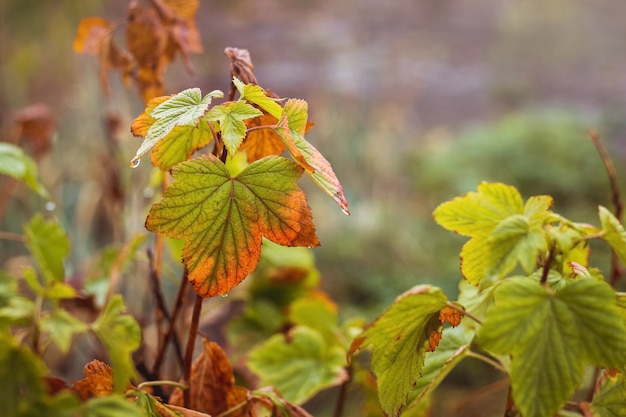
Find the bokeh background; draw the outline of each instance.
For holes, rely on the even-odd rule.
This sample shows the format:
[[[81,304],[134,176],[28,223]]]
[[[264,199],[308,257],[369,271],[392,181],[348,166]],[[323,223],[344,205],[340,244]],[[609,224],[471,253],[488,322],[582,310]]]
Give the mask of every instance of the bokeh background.
[[[336,205],[306,179],[300,183],[309,197],[322,246],[314,251],[325,289],[341,304],[342,315],[360,314],[371,319],[403,291],[421,282],[441,286],[453,300],[460,279],[458,253],[464,240],[438,227],[431,219],[432,210],[443,201],[472,190],[482,180],[506,182],[519,188],[525,197],[536,194],[553,194],[556,211],[577,221],[595,223],[598,203],[611,208],[609,183],[600,158],[588,138],[589,129],[597,129],[616,165],[620,182],[624,184],[626,151],[626,3],[612,0],[581,1],[413,0],[378,1],[370,0],[254,0],[204,0],[197,18],[205,53],[191,56],[196,72],[189,76],[179,59],[167,70],[166,92],[173,93],[189,87],[228,90],[230,70],[224,47],[249,48],[259,83],[283,96],[307,99],[314,128],[306,137],[330,160],[345,189],[352,215],[346,218]],[[69,265],[77,275],[95,250],[143,231],[146,206],[151,200],[151,169],[146,162],[134,170],[126,168],[140,141],[129,134],[130,122],[144,109],[137,90],[125,90],[117,73],[111,73],[112,97],[106,97],[99,85],[96,58],[73,53],[72,44],[80,18],[94,15],[123,22],[128,1],[3,0],[0,4],[0,111],[3,140],[11,139],[17,111],[38,103],[48,106],[56,131],[53,148],[39,157],[42,182],[52,191],[54,204],[46,207],[62,220],[74,243]],[[46,203],[18,193],[18,199],[7,204],[0,222],[2,230],[19,232],[26,215],[44,207]],[[0,262],[20,254],[16,246],[0,241]],[[609,270],[605,248],[597,247],[599,267]],[[120,26],[115,41],[124,45],[124,26]]]

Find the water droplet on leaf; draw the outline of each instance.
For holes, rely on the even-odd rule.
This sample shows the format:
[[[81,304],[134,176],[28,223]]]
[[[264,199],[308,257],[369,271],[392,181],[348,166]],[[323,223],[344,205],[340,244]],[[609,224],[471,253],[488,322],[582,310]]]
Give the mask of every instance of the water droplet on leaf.
[[[227,293],[225,294],[221,294],[222,299],[223,298],[225,298],[230,294]]]
[[[350,211],[347,209],[341,208],[341,209],[344,214],[349,216],[350,215]]]
[[[45,209],[48,211],[52,211],[56,208],[56,204],[52,201],[48,201],[45,205]]]
[[[140,164],[141,160],[139,159],[133,159],[132,161],[131,159],[130,166],[132,168],[137,168]]]

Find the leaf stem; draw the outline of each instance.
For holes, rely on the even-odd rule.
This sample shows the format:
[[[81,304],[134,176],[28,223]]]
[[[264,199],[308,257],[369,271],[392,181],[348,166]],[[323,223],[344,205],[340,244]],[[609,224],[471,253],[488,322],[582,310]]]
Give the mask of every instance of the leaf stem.
[[[259,130],[270,129],[274,129],[278,126],[276,125],[263,125],[259,126],[254,126],[247,129],[247,134],[253,131]]]
[[[185,390],[189,387],[178,382],[166,380],[154,380],[152,381],[147,381],[140,383],[137,387],[138,390],[144,390],[142,389],[146,387],[161,386],[171,386],[179,388]]]
[[[548,257],[545,262],[543,266],[543,269],[540,283],[542,284],[540,285],[546,286],[551,266],[556,254],[556,246],[552,245],[549,252]]]
[[[343,415],[343,411],[347,394],[348,387],[352,380],[352,364],[347,367],[348,377],[342,384],[338,395],[333,417],[340,417]]]
[[[22,235],[15,233],[3,231],[0,231],[0,240],[9,240],[17,242],[24,243],[26,242],[26,238]]]
[[[244,401],[240,403],[221,413],[214,417],[224,417],[231,413],[240,409],[249,403],[246,401]]]
[[[199,325],[199,321],[202,305],[203,298],[196,294],[189,331],[184,360],[184,373],[182,383],[188,386],[190,380],[193,356],[195,344],[195,339],[197,335]],[[190,389],[184,391],[183,395],[184,397],[184,408],[190,408]]]
[[[500,362],[490,358],[486,356],[468,349],[467,354],[467,356],[475,358],[484,362],[490,365],[504,373],[507,373],[506,369],[503,366]]]
[[[471,313],[457,305],[449,301],[446,302],[447,306],[457,311],[473,320],[477,323],[481,325],[483,324],[482,321],[475,316]]]

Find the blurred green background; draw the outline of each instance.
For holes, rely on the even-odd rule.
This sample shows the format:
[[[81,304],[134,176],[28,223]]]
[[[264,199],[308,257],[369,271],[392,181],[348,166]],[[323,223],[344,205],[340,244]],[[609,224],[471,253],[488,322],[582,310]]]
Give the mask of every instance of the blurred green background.
[[[315,128],[306,136],[331,162],[345,189],[352,213],[348,218],[306,178],[300,181],[308,196],[323,247],[313,249],[324,287],[339,304],[344,318],[357,314],[373,319],[400,293],[416,284],[431,283],[441,287],[454,300],[460,278],[458,253],[465,240],[436,226],[430,215],[439,203],[474,189],[479,181],[502,181],[518,187],[525,198],[535,194],[553,194],[556,211],[577,221],[595,223],[598,203],[612,209],[608,179],[597,152],[587,138],[589,129],[597,129],[616,165],[620,183],[624,187],[626,152],[626,2],[607,0],[586,1],[408,0],[383,1],[331,0],[203,0],[197,18],[205,53],[191,57],[197,72],[189,76],[179,59],[167,71],[166,91],[171,94],[189,87],[228,90],[230,64],[223,51],[226,46],[250,49],[259,83],[282,96],[307,99]],[[85,276],[98,250],[112,243],[125,242],[142,231],[148,204],[155,198],[149,163],[132,170],[127,166],[140,141],[129,134],[130,123],[144,108],[136,89],[124,90],[118,73],[111,73],[112,97],[107,97],[100,88],[96,57],[75,54],[71,46],[81,17],[98,16],[123,23],[128,1],[3,0],[0,5],[0,140],[10,140],[16,111],[40,102],[48,107],[56,124],[53,150],[39,158],[42,181],[52,193],[54,206],[20,189],[6,207],[0,222],[0,231],[21,232],[21,225],[38,210],[47,209],[62,220],[73,242],[68,271],[76,280]],[[0,264],[6,269],[25,252],[20,245],[0,240]],[[463,367],[452,378],[460,385],[481,385],[490,372],[485,366],[471,376]],[[485,415],[484,403],[469,400],[461,402],[465,415]],[[179,272],[165,269],[165,288],[174,292]],[[607,248],[598,246],[598,266],[608,272]],[[148,291],[142,280],[129,280],[125,288]],[[439,415],[450,415],[453,403],[441,400]],[[115,34],[119,46],[124,45],[124,25]],[[443,394],[455,397],[453,386]]]
[[[597,129],[616,164],[621,181],[626,151],[626,24],[626,3],[607,0],[502,2],[494,0],[398,0],[391,2],[346,0],[272,1],[204,0],[197,19],[206,52],[191,57],[197,73],[188,76],[179,59],[168,69],[166,89],[170,94],[195,85],[203,90],[228,89],[230,65],[222,50],[228,46],[250,49],[259,83],[283,96],[307,99],[315,128],[306,136],[330,160],[345,189],[353,216],[347,217],[305,178],[301,184],[309,197],[322,246],[314,250],[325,288],[341,305],[345,316],[357,312],[371,319],[400,293],[415,284],[428,282],[443,287],[451,298],[455,297],[459,280],[458,253],[464,240],[437,227],[431,219],[432,209],[445,200],[474,189],[480,180],[503,181],[518,187],[525,197],[542,193],[555,196],[555,210],[578,221],[596,222],[597,204],[611,205],[608,181],[602,163],[587,136],[588,129]],[[129,4],[125,1],[4,0],[0,5],[0,111],[3,135],[10,135],[13,111],[35,103],[48,105],[57,123],[54,149],[40,160],[43,182],[52,192],[56,206],[53,211],[64,223],[74,242],[70,270],[77,273],[95,250],[115,241],[122,241],[143,230],[146,205],[151,201],[150,168],[146,162],[134,171],[126,167],[140,141],[129,133],[129,124],[144,108],[136,90],[124,90],[118,73],[111,73],[112,97],[106,97],[99,87],[96,58],[73,53],[72,43],[80,18],[95,15],[122,22]],[[1,222],[1,230],[14,231],[45,203],[22,196],[8,207]],[[0,241],[0,262],[20,254],[16,247]],[[124,26],[115,34],[119,45],[124,45]],[[106,206],[111,198],[118,200],[114,208]]]

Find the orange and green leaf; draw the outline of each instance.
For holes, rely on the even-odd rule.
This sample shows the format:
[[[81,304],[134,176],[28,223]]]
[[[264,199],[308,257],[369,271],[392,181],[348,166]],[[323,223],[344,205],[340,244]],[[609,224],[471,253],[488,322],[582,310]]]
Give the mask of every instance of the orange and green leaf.
[[[262,236],[283,246],[319,246],[319,241],[316,235],[311,213],[304,194],[295,183],[302,173],[302,168],[286,158],[274,156],[264,158],[251,164],[235,177],[231,176],[222,162],[212,155],[207,155],[202,158],[184,162],[175,166],[171,172],[175,180],[166,190],[162,199],[151,208],[146,223],[148,230],[174,238],[184,239],[183,260],[188,271],[188,277],[198,294],[204,297],[226,294],[243,280],[257,265],[260,255]]]
[[[341,185],[330,164],[319,151],[304,138],[300,132],[304,133],[307,125],[307,103],[302,100],[296,100],[292,99],[287,102],[280,120],[275,129],[283,141],[288,151],[297,163],[304,168],[307,173],[318,186],[337,203],[344,213],[349,214],[348,203],[346,199]]]

